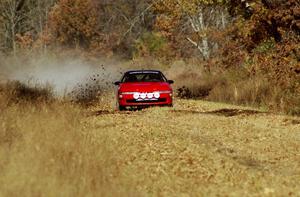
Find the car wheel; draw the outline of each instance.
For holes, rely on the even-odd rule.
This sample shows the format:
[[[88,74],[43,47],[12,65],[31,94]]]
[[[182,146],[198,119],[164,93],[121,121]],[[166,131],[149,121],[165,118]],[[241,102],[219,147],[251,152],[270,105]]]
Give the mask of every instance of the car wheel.
[[[118,101],[116,103],[116,109],[120,111],[122,111],[126,110],[126,107],[120,105]]]
[[[126,110],[126,107],[122,106],[118,106],[119,111],[123,111]]]
[[[120,106],[119,102],[117,100],[116,102],[115,109],[120,111],[124,111],[126,108],[124,106]]]

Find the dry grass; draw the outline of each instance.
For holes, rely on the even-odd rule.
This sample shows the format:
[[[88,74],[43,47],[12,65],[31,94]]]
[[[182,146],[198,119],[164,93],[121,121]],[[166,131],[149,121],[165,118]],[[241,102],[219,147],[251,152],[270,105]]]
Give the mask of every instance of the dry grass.
[[[282,112],[291,115],[300,115],[300,92],[295,90],[290,91],[289,89],[285,89],[279,86],[275,85],[267,79],[262,76],[257,77],[247,78],[245,80],[233,81],[227,79],[226,83],[217,85],[211,90],[207,99],[213,101],[225,102],[230,103],[241,105],[260,107],[268,109],[269,111],[273,111]]]
[[[83,121],[83,113],[78,107],[67,104],[53,104],[50,106],[42,106],[38,109],[34,107],[11,107],[4,111],[0,116],[2,124],[0,130],[1,135],[0,146],[0,154],[1,160],[0,165],[1,171],[0,184],[0,196],[17,196],[22,193],[25,196],[83,196],[96,195],[113,196],[125,194],[131,195],[130,186],[123,188],[119,182],[122,182],[121,172],[116,168],[115,161],[119,158],[113,148],[107,140],[111,137],[108,133],[102,134],[103,138],[95,138],[96,132],[91,130]]]
[[[9,81],[3,84],[0,84],[0,95],[2,103],[2,105],[9,105],[18,103],[23,102],[27,102],[31,104],[42,103],[48,103],[54,100],[54,97],[52,87],[48,84],[44,85],[33,83],[35,84],[33,84],[29,82],[26,84],[22,83],[18,81]]]
[[[176,100],[174,109],[164,108],[153,108],[141,111],[119,113],[112,110],[110,102],[104,107],[100,106],[87,109],[67,102],[55,100],[49,103],[38,102],[33,105],[26,102],[19,102],[6,106],[1,101],[0,127],[0,196],[76,196],[289,196],[300,196],[299,187],[300,169],[298,159],[299,151],[300,119],[262,113],[249,108],[239,108],[235,106],[192,100]],[[3,92],[0,99],[4,99]]]
[[[179,62],[174,62],[172,66],[166,71],[167,77],[175,80],[174,88],[176,91],[177,96],[180,98],[203,98],[207,97],[214,86],[221,81],[221,80],[216,77],[209,75],[205,71],[205,69],[197,64],[188,64],[182,61],[177,61]]]
[[[119,157],[108,140],[112,138],[111,134],[104,132],[105,130],[100,131],[101,138],[94,137],[98,134],[85,120],[87,113],[79,106],[66,102],[57,100],[50,102],[43,102],[38,99],[33,105],[32,102],[17,102],[7,105],[1,101],[9,100],[13,94],[9,95],[2,88],[0,98],[1,102],[0,125],[0,196],[18,196],[21,194],[24,196],[89,196],[100,195],[104,196],[137,195],[126,180],[122,182],[127,186],[121,185],[122,179],[121,173],[115,164]],[[19,101],[24,99],[23,96],[15,99]]]
[[[175,87],[177,95],[180,98],[204,99],[212,101],[222,102],[241,105],[266,108],[271,111],[282,112],[291,115],[300,115],[300,86],[299,81],[290,81],[290,87],[277,85],[265,75],[252,76],[247,71],[242,69],[238,70],[231,70],[220,72],[221,71],[216,69],[209,72],[206,71],[200,66],[183,65],[181,62],[180,66],[174,66],[170,70],[171,75],[175,81]]]

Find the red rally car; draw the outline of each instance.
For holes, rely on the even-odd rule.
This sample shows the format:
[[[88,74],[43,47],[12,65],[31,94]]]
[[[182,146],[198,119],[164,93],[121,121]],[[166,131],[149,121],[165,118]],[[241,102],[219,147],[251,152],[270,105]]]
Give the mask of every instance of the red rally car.
[[[159,106],[172,106],[172,102],[173,91],[171,85],[174,81],[166,79],[162,72],[155,70],[135,70],[133,71],[129,71],[125,73],[120,81],[114,82],[118,87],[117,99],[117,103],[119,110],[124,110],[128,107],[136,107]]]

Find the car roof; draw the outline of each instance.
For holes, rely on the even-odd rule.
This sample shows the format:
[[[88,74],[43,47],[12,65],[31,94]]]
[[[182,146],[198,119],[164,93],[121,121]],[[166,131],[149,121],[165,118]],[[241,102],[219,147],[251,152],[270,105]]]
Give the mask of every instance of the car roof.
[[[161,73],[161,71],[157,70],[132,70],[128,71],[124,74],[132,74],[147,73]]]

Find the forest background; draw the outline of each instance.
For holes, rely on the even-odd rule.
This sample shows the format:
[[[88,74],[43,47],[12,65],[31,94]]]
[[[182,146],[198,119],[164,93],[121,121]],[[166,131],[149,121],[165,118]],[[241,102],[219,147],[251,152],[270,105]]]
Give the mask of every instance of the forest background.
[[[146,67],[152,68],[153,63],[158,69],[169,70],[170,74],[176,81],[176,92],[179,97],[188,98],[197,98],[246,105],[251,105],[295,115],[300,115],[300,2],[296,0],[1,0],[0,7],[0,57],[2,64],[9,59],[17,58],[25,63],[39,56],[55,56],[56,58],[79,57],[91,62],[106,59],[114,59],[137,62]]]

